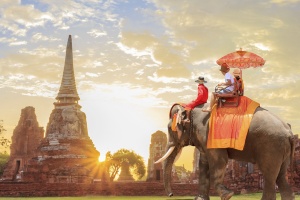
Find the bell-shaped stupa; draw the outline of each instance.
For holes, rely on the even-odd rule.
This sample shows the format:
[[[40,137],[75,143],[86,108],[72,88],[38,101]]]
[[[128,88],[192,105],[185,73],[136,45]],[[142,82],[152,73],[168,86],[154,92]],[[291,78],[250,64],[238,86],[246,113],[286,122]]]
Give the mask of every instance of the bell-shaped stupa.
[[[72,39],[70,34],[67,44],[65,62],[61,85],[51,114],[47,125],[45,137],[42,140],[36,152],[36,156],[30,163],[27,171],[23,173],[22,181],[45,182],[53,183],[62,182],[69,183],[74,182],[78,183],[91,182],[93,178],[97,178],[98,166],[98,159],[100,154],[96,149],[88,134],[86,118],[85,112],[80,111],[81,107],[78,103],[79,98],[76,87],[76,83],[74,74],[72,44]]]

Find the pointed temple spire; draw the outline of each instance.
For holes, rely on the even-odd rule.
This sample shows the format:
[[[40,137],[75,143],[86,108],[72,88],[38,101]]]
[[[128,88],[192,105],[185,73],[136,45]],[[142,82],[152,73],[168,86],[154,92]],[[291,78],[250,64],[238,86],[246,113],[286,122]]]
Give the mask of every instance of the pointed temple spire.
[[[73,62],[72,41],[71,35],[69,35],[66,50],[65,62],[63,74],[61,84],[58,95],[57,94],[56,100],[58,100],[59,101],[55,103],[56,107],[58,105],[72,105],[77,104],[79,99],[80,99],[77,92],[75,78],[74,73]]]

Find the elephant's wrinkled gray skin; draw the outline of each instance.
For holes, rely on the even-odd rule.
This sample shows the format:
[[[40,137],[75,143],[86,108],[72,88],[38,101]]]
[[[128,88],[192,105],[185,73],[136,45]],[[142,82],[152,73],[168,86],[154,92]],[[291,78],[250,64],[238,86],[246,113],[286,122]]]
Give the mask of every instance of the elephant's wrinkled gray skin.
[[[291,188],[288,184],[285,178],[286,171],[294,153],[295,147],[295,142],[293,138],[293,134],[289,125],[285,123],[276,116],[268,111],[260,107],[257,108],[253,116],[247,136],[243,152],[232,148],[224,149],[207,149],[206,145],[208,130],[208,126],[210,114],[206,112],[202,112],[202,107],[209,106],[204,104],[195,108],[192,113],[193,122],[192,131],[190,132],[188,127],[183,127],[181,123],[178,125],[181,130],[186,129],[179,140],[177,133],[171,130],[172,118],[168,125],[169,138],[167,150],[172,146],[176,147],[169,157],[165,160],[163,165],[164,171],[164,183],[166,191],[169,196],[173,195],[170,184],[172,167],[177,153],[185,146],[191,145],[196,147],[200,151],[199,172],[199,196],[195,197],[195,200],[209,200],[209,190],[211,185],[218,193],[222,200],[229,200],[234,193],[227,189],[223,184],[224,175],[228,159],[232,159],[236,160],[249,162],[257,164],[264,177],[264,186],[262,200],[276,200],[275,184],[277,184],[281,195],[281,200],[294,200],[294,194]],[[171,111],[171,116],[178,110],[178,106],[174,106]]]

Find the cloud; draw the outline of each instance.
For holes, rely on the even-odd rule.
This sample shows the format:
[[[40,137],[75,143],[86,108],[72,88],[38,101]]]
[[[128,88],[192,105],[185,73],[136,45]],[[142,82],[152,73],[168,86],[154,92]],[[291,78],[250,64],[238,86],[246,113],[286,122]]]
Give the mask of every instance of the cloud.
[[[182,62],[180,54],[181,52],[181,48],[165,42],[165,40],[161,40],[164,38],[157,38],[150,34],[146,33],[142,33],[138,34],[130,32],[123,32],[121,40],[122,44],[119,44],[119,46],[122,50],[135,56],[149,55],[152,61],[160,66],[157,72],[159,76],[169,76],[173,77],[184,76],[184,77],[189,76],[189,72],[186,69]]]
[[[26,45],[27,43],[27,41],[15,41],[17,42],[12,42],[8,45],[11,46],[15,46]]]
[[[2,75],[7,76],[11,74],[16,74],[21,73],[25,76],[33,76],[38,77],[42,80],[46,80],[50,82],[54,80],[58,81],[57,76],[61,72],[63,68],[64,58],[60,56],[59,50],[55,49],[45,48],[38,48],[33,50],[29,50],[25,48],[18,50],[20,51],[0,59],[0,66],[7,66],[2,69]]]
[[[99,37],[107,35],[108,34],[104,31],[99,30],[95,29],[93,29],[88,32],[87,33],[91,35],[91,36],[96,38]]]
[[[271,0],[272,3],[279,4],[293,4],[299,2],[300,2],[299,0]]]
[[[7,43],[9,44],[14,43],[19,41],[17,41],[18,39],[14,37],[9,38],[5,37],[1,37],[3,38],[0,38],[0,42],[3,43]]]
[[[7,87],[15,91],[18,91],[18,93],[23,95],[30,96],[49,97],[53,98],[55,94],[58,89],[58,85],[56,84],[50,83],[46,81],[41,80],[37,77],[30,75],[26,75],[18,73],[14,73],[16,74],[10,74],[4,78],[5,77],[0,77],[0,81],[2,79],[0,86],[0,88]]]
[[[6,20],[1,20],[0,23],[0,28],[1,26],[3,30],[2,31],[1,30],[2,34],[7,34],[9,33],[10,35],[19,36],[25,36],[27,32],[26,28],[20,27],[16,24],[10,22]]]
[[[188,82],[189,80],[185,78],[179,78],[167,77],[163,77],[165,76],[158,77],[157,73],[154,73],[153,76],[148,76],[149,79],[154,82],[159,83],[167,84],[172,83],[179,83]]]
[[[135,57],[147,56],[151,56],[152,54],[152,53],[151,49],[145,49],[141,50],[141,49],[139,50],[135,48],[131,48],[122,44],[123,43],[119,43],[115,44],[119,47],[119,49],[123,51],[124,53],[129,54]]]
[[[127,103],[144,107],[163,105],[167,104],[166,103],[163,99],[157,98],[156,95],[153,95],[153,90],[150,88],[144,88],[135,86],[131,84],[102,84],[100,85],[94,85],[94,90],[98,90],[97,94],[101,94],[101,95],[105,96],[105,99],[110,102],[118,102],[120,99],[123,103]]]
[[[5,19],[9,21],[12,21],[28,28],[36,26],[43,26],[47,20],[51,20],[53,18],[51,14],[49,13],[43,13],[38,10],[35,9],[33,5],[24,5],[20,6],[11,6],[5,9],[3,13],[4,20]]]
[[[1,0],[0,3],[0,7],[3,8],[8,7],[6,6],[16,5],[20,5],[21,1],[20,3],[20,0]]]
[[[91,73],[87,72],[86,75],[90,77],[99,77],[99,75],[94,73]]]
[[[50,37],[46,36],[41,33],[34,33],[36,34],[32,35],[32,40],[33,42],[46,41],[59,41],[62,40],[51,36]]]

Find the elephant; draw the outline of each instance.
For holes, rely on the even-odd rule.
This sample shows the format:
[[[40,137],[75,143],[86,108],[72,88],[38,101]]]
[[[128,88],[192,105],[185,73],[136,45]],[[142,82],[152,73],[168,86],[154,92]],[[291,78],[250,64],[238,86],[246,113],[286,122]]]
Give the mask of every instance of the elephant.
[[[263,175],[264,181],[262,200],[276,200],[276,191],[275,186],[277,184],[282,200],[294,200],[295,198],[292,189],[285,178],[287,169],[292,162],[295,149],[295,140],[289,124],[285,123],[278,117],[260,106],[255,109],[246,138],[243,150],[238,150],[231,148],[222,148],[208,149],[206,145],[209,126],[210,113],[204,112],[201,110],[209,105],[201,104],[193,109],[191,115],[191,124],[177,123],[177,131],[172,131],[172,118],[173,114],[178,112],[182,113],[182,120],[186,118],[184,109],[181,105],[177,104],[170,109],[170,119],[168,125],[168,141],[166,149],[166,154],[155,163],[163,162],[163,179],[165,190],[169,197],[173,196],[171,188],[171,178],[172,166],[182,148],[189,145],[194,146],[200,151],[198,182],[198,191],[199,195],[194,198],[194,200],[210,200],[209,194],[210,186],[212,186],[221,198],[221,200],[229,200],[235,193],[223,185],[223,181],[227,164],[229,159],[248,162],[256,164]]]

